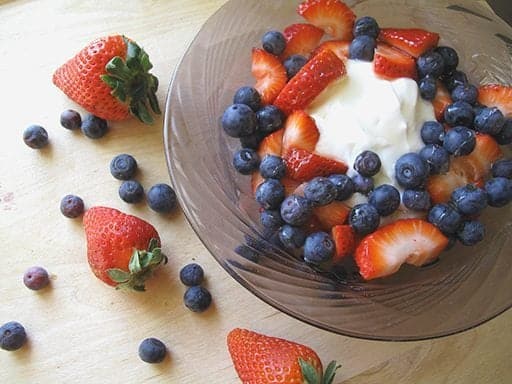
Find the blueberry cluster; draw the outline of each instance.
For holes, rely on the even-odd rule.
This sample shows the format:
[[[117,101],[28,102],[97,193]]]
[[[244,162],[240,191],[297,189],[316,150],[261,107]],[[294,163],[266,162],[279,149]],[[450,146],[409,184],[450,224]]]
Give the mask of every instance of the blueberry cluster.
[[[356,20],[353,29],[354,38],[349,45],[349,55],[350,59],[372,62],[373,61],[375,49],[377,44],[376,40],[380,31],[378,24],[375,19],[369,16],[365,16]]]
[[[204,279],[204,270],[198,263],[190,263],[183,267],[180,272],[180,280],[187,288],[183,298],[185,306],[193,312],[203,312],[209,307],[212,301],[212,297],[208,289],[202,286]]]

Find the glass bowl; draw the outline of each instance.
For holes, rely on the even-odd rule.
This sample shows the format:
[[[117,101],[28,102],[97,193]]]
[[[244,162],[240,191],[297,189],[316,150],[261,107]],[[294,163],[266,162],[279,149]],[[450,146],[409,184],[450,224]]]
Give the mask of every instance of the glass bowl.
[[[250,74],[251,47],[260,46],[260,36],[269,29],[282,29],[291,23],[304,22],[295,11],[298,1],[257,0],[230,0],[204,24],[175,71],[166,103],[164,137],[168,167],[182,207],[189,222],[209,251],[234,279],[264,301],[287,314],[313,325],[336,333],[361,338],[385,340],[420,340],[452,334],[474,327],[498,315],[512,306],[511,207],[486,209],[483,219],[487,227],[487,238],[474,248],[458,245],[443,254],[439,262],[422,268],[404,266],[394,276],[368,282],[361,281],[356,273],[348,268],[330,274],[317,271],[304,263],[297,257],[278,248],[261,230],[258,217],[258,207],[252,196],[249,176],[239,175],[232,167],[232,155],[239,147],[239,141],[224,134],[219,122],[224,109],[232,103],[233,94],[240,86],[254,84]],[[473,83],[498,82],[512,84],[512,29],[485,6],[475,1],[448,1],[364,0],[347,2],[358,16],[369,15],[375,17],[381,26],[409,27],[416,26],[439,32],[442,38],[440,44],[452,46],[459,52],[461,69],[467,72]]]

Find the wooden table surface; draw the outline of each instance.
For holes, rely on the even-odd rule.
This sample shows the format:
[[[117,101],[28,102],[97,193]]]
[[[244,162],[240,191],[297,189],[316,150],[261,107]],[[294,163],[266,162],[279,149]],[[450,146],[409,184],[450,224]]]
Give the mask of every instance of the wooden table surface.
[[[122,33],[138,41],[150,55],[161,84],[157,95],[163,107],[171,75],[180,57],[205,20],[223,4],[225,0],[187,0],[91,1],[71,0],[0,1],[0,87],[1,91],[0,212],[0,239],[2,258],[0,272],[0,323],[17,320],[26,327],[30,343],[15,353],[0,351],[0,383],[220,383],[238,383],[225,343],[226,334],[234,327],[243,327],[305,343],[316,350],[324,362],[336,358],[343,366],[335,382],[355,384],[388,383],[512,383],[510,348],[512,341],[512,310],[477,328],[457,335],[430,341],[397,343],[368,341],[340,336],[312,327],[279,312],[238,285],[213,259],[180,213],[167,217],[154,213],[144,204],[132,206],[121,201],[117,194],[118,182],[109,175],[109,161],[118,153],[132,153],[141,165],[138,178],[147,189],[156,182],[169,182],[162,142],[162,118],[150,128],[133,121],[114,124],[104,138],[94,141],[59,126],[59,115],[64,109],[77,107],[51,84],[51,75],[56,68],[93,38],[113,33]],[[58,209],[60,198],[69,193],[80,195],[88,206],[108,205],[142,217],[154,224],[162,236],[164,252],[169,256],[169,262],[150,283],[145,294],[118,292],[101,283],[92,275],[86,262],[86,248],[81,221],[64,218]],[[186,309],[182,301],[183,289],[178,276],[181,266],[194,260],[206,269],[207,284],[214,298],[214,305],[206,313],[196,314]],[[167,344],[171,355],[161,365],[149,365],[138,360],[137,347],[145,337],[157,337]],[[33,265],[43,265],[51,274],[51,288],[38,292],[29,291],[22,283],[23,271]],[[40,151],[30,149],[22,141],[22,131],[30,124],[40,124],[48,130],[51,145]]]

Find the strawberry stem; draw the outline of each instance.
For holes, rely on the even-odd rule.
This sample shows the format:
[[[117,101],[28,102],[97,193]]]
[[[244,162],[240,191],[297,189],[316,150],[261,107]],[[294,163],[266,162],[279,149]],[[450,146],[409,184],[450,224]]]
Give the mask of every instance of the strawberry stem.
[[[318,372],[313,366],[313,365],[301,358],[299,358],[298,361],[301,368],[302,375],[304,379],[306,384],[332,384],[337,370],[342,366],[338,365],[336,361],[331,361],[328,365],[324,374],[322,372]]]

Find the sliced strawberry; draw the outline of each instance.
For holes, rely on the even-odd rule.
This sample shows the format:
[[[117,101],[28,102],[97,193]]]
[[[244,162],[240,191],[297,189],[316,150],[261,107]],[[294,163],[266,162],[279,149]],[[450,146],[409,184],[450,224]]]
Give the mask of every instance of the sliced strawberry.
[[[304,110],[313,100],[320,93],[332,82],[346,75],[346,69],[344,63],[331,50],[324,50],[309,60],[289,82],[284,87],[275,100],[274,105],[279,108],[287,115],[296,110]]]
[[[317,217],[323,230],[330,231],[332,227],[336,225],[340,225],[345,223],[350,212],[350,208],[342,202],[338,201],[334,201],[326,205],[321,206],[317,206],[313,208],[313,215]]]
[[[319,132],[313,118],[305,112],[301,110],[296,110],[289,115],[285,121],[283,139],[282,153],[285,154],[289,152],[291,148],[298,148],[313,152],[319,139]]]
[[[444,121],[444,112],[447,106],[452,103],[452,99],[450,94],[446,87],[439,81],[437,81],[436,86],[436,93],[432,103],[437,121],[442,122]]]
[[[427,51],[437,46],[440,37],[439,34],[422,29],[414,28],[382,28],[378,37],[378,39],[403,51],[416,58],[418,57]]]
[[[321,51],[325,49],[329,49],[338,56],[341,60],[346,61],[349,57],[349,53],[350,41],[342,40],[329,40],[322,43],[314,50],[312,54],[313,56],[317,54]]]
[[[324,34],[323,30],[311,24],[297,23],[289,26],[284,29],[283,34],[287,42],[286,47],[281,57],[283,59],[295,54],[302,55],[308,57],[312,51],[319,43]]]
[[[472,160],[476,165],[476,169],[475,178],[484,178],[489,176],[492,164],[503,156],[503,153],[499,145],[492,136],[485,134],[476,134],[476,144],[474,149],[466,158]]]
[[[354,231],[350,225],[336,225],[332,227],[331,234],[335,244],[335,253],[333,259],[333,263],[338,263],[346,257],[353,255],[356,247],[356,236]]]
[[[301,184],[302,183],[298,181],[293,179],[288,176],[286,176],[280,180],[283,185],[285,189],[285,195],[288,196],[292,194],[296,194],[297,189]]]
[[[343,2],[338,0],[304,0],[298,7],[298,13],[306,19],[310,23],[322,29],[328,34],[338,39],[347,40],[351,40],[353,36],[352,33],[354,23],[356,16],[352,10]]]
[[[257,48],[253,48],[252,55],[252,74],[256,81],[255,88],[260,94],[263,104],[271,104],[284,87],[287,81],[287,75],[284,66],[278,58],[262,49]]]
[[[293,179],[299,181],[306,181],[318,176],[326,176],[337,173],[344,173],[348,170],[347,164],[337,161],[315,154],[303,149],[292,148],[284,157],[287,167],[287,175]]]
[[[284,128],[282,128],[276,131],[275,131],[268,135],[262,140],[260,144],[257,152],[261,160],[268,154],[277,156],[281,156],[282,150],[282,144],[283,138]],[[265,180],[260,174],[258,170],[252,173],[251,182],[253,194],[255,192],[259,184]]]
[[[368,280],[390,275],[397,271],[403,263],[407,263],[418,266],[423,265],[436,259],[441,252],[446,248],[449,240],[440,231],[437,227],[422,219],[402,219],[381,227],[374,232],[364,237],[357,247],[355,254],[355,260],[359,268],[359,272],[364,279]]]
[[[404,77],[415,79],[417,78],[416,62],[413,57],[387,44],[379,43],[375,51],[373,65],[374,71],[379,77],[387,79],[403,78]]]
[[[508,86],[497,84],[487,84],[479,87],[478,102],[488,107],[497,107],[507,118],[512,118],[512,86]]]

